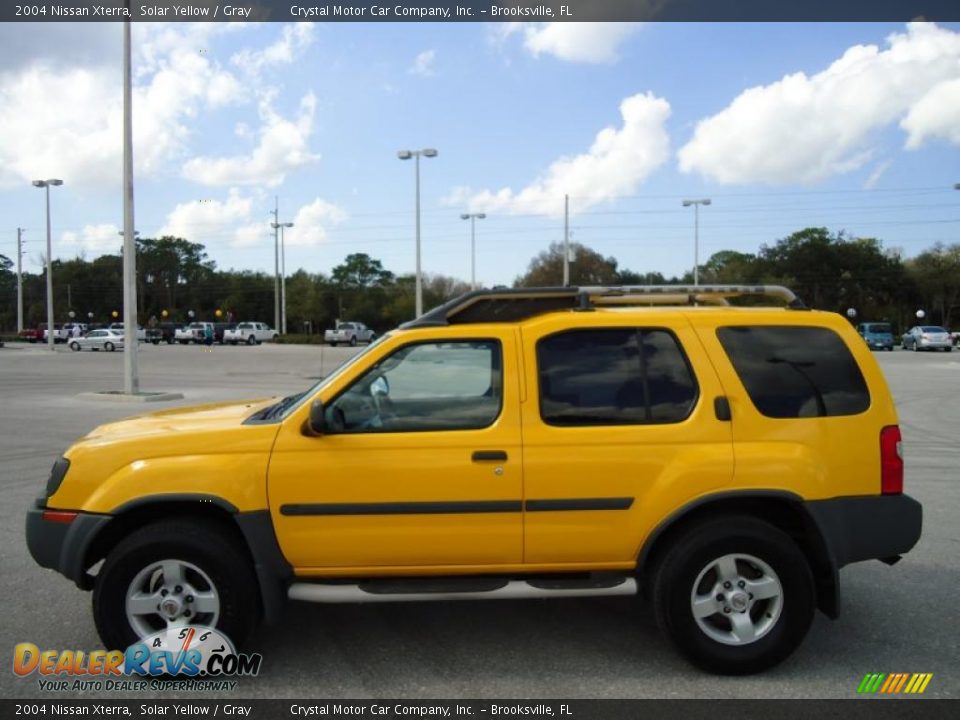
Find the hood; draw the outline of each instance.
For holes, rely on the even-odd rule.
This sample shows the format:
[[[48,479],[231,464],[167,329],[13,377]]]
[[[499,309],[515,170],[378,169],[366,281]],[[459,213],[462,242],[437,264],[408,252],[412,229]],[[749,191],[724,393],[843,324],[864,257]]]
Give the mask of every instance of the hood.
[[[241,425],[245,419],[257,411],[279,400],[279,397],[252,400],[216,403],[168,409],[132,417],[99,426],[82,438],[80,442],[91,441],[106,441],[142,437],[162,436],[166,438],[173,434],[201,432],[207,434],[234,429]]]

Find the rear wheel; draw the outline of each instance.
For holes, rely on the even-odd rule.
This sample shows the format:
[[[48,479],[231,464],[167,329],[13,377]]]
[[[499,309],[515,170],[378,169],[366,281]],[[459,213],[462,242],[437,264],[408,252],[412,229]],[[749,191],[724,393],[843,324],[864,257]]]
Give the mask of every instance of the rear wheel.
[[[154,523],[128,536],[109,554],[97,578],[93,599],[93,610],[96,627],[105,647],[122,649],[142,638],[171,627],[200,625],[219,629],[239,646],[248,636],[259,618],[259,602],[254,574],[248,560],[227,533],[186,521],[171,520]]]
[[[815,589],[811,571],[804,555],[790,537],[775,527],[750,517],[729,517],[697,525],[675,541],[656,569],[654,577],[654,606],[658,624],[680,651],[694,664],[711,672],[733,675],[755,673],[772,667],[790,655],[806,635],[812,621],[815,605]]]
[[[108,341],[104,343],[104,350],[107,351],[112,352],[116,349],[115,345],[111,342]]]

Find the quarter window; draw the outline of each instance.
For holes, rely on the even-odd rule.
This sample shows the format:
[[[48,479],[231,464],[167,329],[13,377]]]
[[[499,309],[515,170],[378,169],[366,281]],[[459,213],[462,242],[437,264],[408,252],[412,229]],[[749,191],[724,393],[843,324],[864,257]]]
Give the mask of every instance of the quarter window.
[[[562,426],[621,425],[680,422],[689,415],[696,401],[698,390],[692,371],[675,337],[665,329],[626,329],[580,330],[562,333],[542,339],[537,346],[541,416],[545,423]]]
[[[842,339],[834,332],[826,328],[795,326],[738,326],[718,328],[719,339],[757,410],[764,415],[773,418],[793,418],[854,415],[864,412],[870,405],[869,392],[859,367]]]
[[[502,394],[501,351],[499,342],[488,340],[412,344],[402,347],[369,370],[334,401],[326,411],[326,423],[330,431],[336,433],[400,432],[478,429],[491,425],[500,413]]]

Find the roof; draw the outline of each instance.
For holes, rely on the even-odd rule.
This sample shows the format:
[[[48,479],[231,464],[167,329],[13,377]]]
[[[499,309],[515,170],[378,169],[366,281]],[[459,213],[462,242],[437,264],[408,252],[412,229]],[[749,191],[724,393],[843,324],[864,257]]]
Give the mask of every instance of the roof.
[[[515,322],[553,311],[589,311],[598,307],[652,305],[729,305],[730,298],[759,297],[775,298],[776,304],[794,310],[807,310],[806,306],[790,289],[780,286],[768,285],[649,285],[645,286],[602,286],[523,288],[497,288],[472,291],[456,298],[402,325],[403,329],[444,326],[455,324],[497,322]]]

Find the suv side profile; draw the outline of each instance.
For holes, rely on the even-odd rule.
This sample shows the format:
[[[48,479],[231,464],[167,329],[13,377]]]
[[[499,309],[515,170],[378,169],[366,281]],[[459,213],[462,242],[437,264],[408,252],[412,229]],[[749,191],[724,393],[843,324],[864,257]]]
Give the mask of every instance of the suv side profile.
[[[242,644],[261,618],[277,621],[287,599],[322,603],[630,595],[649,597],[659,625],[684,656],[708,671],[733,675],[763,671],[787,657],[804,638],[817,608],[833,619],[839,614],[839,569],[870,558],[893,564],[920,539],[923,509],[903,492],[903,466],[895,406],[875,358],[847,320],[833,313],[809,311],[788,289],[770,286],[645,286],[473,291],[385,335],[306,392],[286,398],[170,410],[101,426],[71,447],[55,464],[43,495],[27,513],[27,541],[34,559],[93,592],[93,615],[105,646],[118,649],[163,628],[193,623],[214,626]],[[729,302],[743,295],[772,296],[779,307],[736,307]]]

